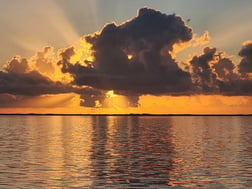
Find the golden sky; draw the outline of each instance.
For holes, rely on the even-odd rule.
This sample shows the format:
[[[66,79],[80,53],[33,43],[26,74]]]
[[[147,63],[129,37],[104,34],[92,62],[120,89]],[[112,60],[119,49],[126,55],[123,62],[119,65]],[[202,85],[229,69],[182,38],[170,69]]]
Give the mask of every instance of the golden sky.
[[[139,113],[160,114],[251,114],[252,110],[252,97],[240,96],[203,95],[189,96],[181,96],[177,97],[173,96],[149,96],[151,95],[141,96],[139,101],[140,105],[139,107],[127,107],[124,96],[108,97],[107,102],[109,106],[105,108],[93,108],[81,107],[79,104],[80,99],[78,95],[74,94],[58,94],[60,95],[55,95],[40,97],[36,97],[32,99],[27,99],[11,107],[0,108],[0,113],[46,113],[73,114],[107,114],[111,113],[116,114]]]
[[[204,6],[215,7],[214,3],[194,1],[190,4],[195,14],[191,14],[182,7],[186,4],[179,0],[176,4],[170,2],[170,10],[163,10],[165,2],[160,0],[155,3],[151,1],[139,1],[139,4],[133,3],[116,3],[117,11],[109,14],[110,8],[106,6],[100,1],[86,1],[89,8],[85,13],[78,8],[84,1],[76,1],[72,6],[66,1],[45,1],[41,7],[31,1],[26,6],[18,1],[1,3],[6,9],[1,12],[0,26],[5,28],[1,36],[5,50],[1,49],[2,59],[0,74],[0,113],[142,113],[165,114],[248,114],[252,113],[251,103],[252,85],[252,43],[249,33],[251,29],[248,23],[250,19],[244,17],[245,13],[250,11],[248,7],[249,1],[240,1],[240,7],[236,6],[237,1],[230,1],[228,6],[220,1],[213,17],[208,11],[201,10]],[[223,11],[224,7],[229,10],[236,10],[242,22],[236,18],[231,22],[231,14]],[[129,15],[119,11],[122,5],[129,6],[131,11],[136,11]],[[13,14],[7,19],[8,10],[13,10]],[[5,56],[11,56],[8,61],[2,61]],[[20,17],[20,22],[15,21],[14,17]],[[172,8],[181,14],[170,12]],[[114,1],[109,0],[107,5],[112,5]],[[202,15],[201,20],[194,15]],[[101,5],[105,6],[104,11],[100,9]],[[91,15],[90,24],[86,21]],[[84,24],[78,21],[82,17]],[[43,11],[46,5],[47,9],[46,13]],[[23,22],[31,25],[19,24]],[[19,32],[13,33],[17,28]]]

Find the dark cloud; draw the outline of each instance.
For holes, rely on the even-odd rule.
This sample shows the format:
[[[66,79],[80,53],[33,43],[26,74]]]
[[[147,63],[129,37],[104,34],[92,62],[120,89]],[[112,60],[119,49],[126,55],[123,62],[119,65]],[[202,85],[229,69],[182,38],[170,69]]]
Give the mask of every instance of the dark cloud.
[[[95,94],[95,95],[100,94],[98,91],[94,90],[89,87],[83,88],[75,88],[68,84],[64,84],[60,82],[53,81],[49,78],[43,75],[37,71],[31,70],[28,65],[28,60],[15,57],[5,66],[5,70],[0,71],[0,94],[6,93],[14,95],[19,95],[34,96],[46,94],[55,94],[73,92],[77,93]]]
[[[7,64],[4,69],[8,72],[10,73],[19,74],[25,73],[28,72],[29,68],[27,59],[23,58],[22,60],[21,57],[15,56],[17,57],[12,58]]]
[[[102,102],[104,101],[106,96],[103,94],[104,95],[98,94],[96,95],[92,94],[88,94],[84,93],[80,96],[81,100],[80,104],[81,106],[90,107],[97,107],[102,106]]]
[[[217,52],[216,48],[211,48],[207,47],[203,50],[203,54],[198,56],[194,56],[190,62],[191,70],[191,74],[196,93],[205,94],[210,94],[233,95],[239,95],[243,96],[252,94],[252,80],[248,78],[240,77],[239,73],[234,73],[235,65],[229,58],[225,57],[222,52]]]
[[[120,25],[112,24],[107,24],[99,34],[90,35],[85,37],[86,41],[91,44],[94,52],[94,61],[88,66],[83,66],[78,63],[74,65],[69,63],[69,59],[74,53],[74,49],[70,48],[61,54],[62,60],[58,63],[62,65],[62,71],[71,73],[74,78],[74,84],[81,85],[87,85],[99,89],[120,91],[120,93],[125,95],[132,94],[136,96],[144,94],[153,94],[158,95],[163,93],[166,94],[178,93],[188,91],[192,86],[190,74],[182,70],[168,52],[172,50],[172,46],[176,43],[188,41],[192,38],[192,32],[190,28],[186,26],[181,17],[174,15],[167,15],[155,10],[146,8],[141,8],[136,17]],[[128,58],[129,54],[133,58]]]
[[[33,71],[26,73],[16,73],[6,72],[0,71],[0,93],[7,93],[21,95],[26,95],[30,96],[46,94],[54,94],[70,92],[72,88],[72,87],[64,85],[63,84],[59,82],[55,82],[46,77],[45,77],[38,72],[37,71]]]
[[[242,58],[242,59],[239,65],[239,72],[242,74],[252,73],[252,42],[248,42],[246,43],[245,43],[239,53],[239,54]]]
[[[238,74],[233,71],[235,67],[233,63],[229,60],[227,59],[223,59],[222,66],[222,70],[223,68],[222,74],[223,78],[227,78],[224,81],[223,79],[219,82],[218,82],[220,89],[221,94],[228,95],[233,95],[248,96],[252,95],[252,79],[250,74],[252,73],[252,43],[250,42],[245,42],[242,47],[242,48],[239,53],[239,55],[243,58],[238,66]]]
[[[201,93],[220,93],[220,91],[222,91],[224,86],[226,86],[230,85],[230,82],[233,82],[238,79],[238,75],[234,73],[235,66],[233,62],[228,58],[224,57],[223,53],[221,52],[217,52],[216,48],[213,48],[207,47],[203,49],[203,54],[199,56],[194,56],[190,62],[191,70],[191,74],[195,88]]]
[[[113,23],[105,25],[101,32],[91,35],[85,36],[86,41],[92,45],[94,61],[86,61],[87,65],[83,66],[78,62],[74,64],[70,63],[71,57],[75,55],[75,50],[72,46],[61,53],[61,61],[58,63],[63,66],[61,71],[71,73],[74,79],[73,84],[81,86],[89,86],[101,90],[113,90],[118,94],[128,96],[129,106],[138,106],[138,99],[140,95],[146,94],[159,95],[163,94],[170,95],[209,94],[238,95],[250,95],[251,80],[247,79],[241,79],[238,73],[235,73],[235,64],[221,52],[217,52],[216,48],[205,47],[202,55],[194,56],[190,62],[190,69],[182,70],[170,54],[173,50],[173,45],[183,42],[189,42],[192,38],[192,30],[184,22],[181,17],[174,15],[167,15],[155,10],[147,8],[141,8],[136,17],[120,25]],[[243,48],[239,54],[244,58],[239,67],[240,73],[246,73],[251,72],[251,46],[247,44]],[[82,95],[83,100],[82,105],[90,106],[94,106],[97,101],[102,102],[104,97],[98,96],[93,96],[86,101],[87,95]]]
[[[74,69],[73,65],[68,62],[70,62],[70,58],[75,54],[74,47],[69,47],[69,48],[62,50],[61,54],[60,52],[61,59],[58,63],[58,65],[62,65],[62,69],[61,69],[63,73],[70,72],[70,73],[74,73],[75,70]]]
[[[229,59],[224,57],[222,57],[222,53],[221,52],[218,56],[218,62],[213,65],[213,68],[218,78],[219,79],[223,81],[230,81],[236,77],[235,73],[234,72],[235,66],[233,62]]]
[[[207,47],[203,49],[203,54],[199,56],[194,56],[190,62],[190,64],[192,68],[192,72],[195,86],[202,92],[211,92],[214,90],[216,81],[216,75],[213,71],[211,67],[210,62],[213,61],[216,55],[216,48],[211,48]]]
[[[128,106],[133,107],[139,107],[140,106],[139,101],[139,96],[131,96],[133,95],[127,97],[128,101]]]
[[[11,95],[11,94],[6,93],[4,94],[0,94],[0,108],[7,107],[15,106],[13,107],[15,107],[17,100],[17,99],[15,95]]]

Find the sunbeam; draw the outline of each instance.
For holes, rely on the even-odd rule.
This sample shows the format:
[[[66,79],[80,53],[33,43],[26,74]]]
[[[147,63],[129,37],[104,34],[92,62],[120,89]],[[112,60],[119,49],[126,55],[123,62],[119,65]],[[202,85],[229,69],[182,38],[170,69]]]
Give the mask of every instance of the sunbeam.
[[[43,1],[43,5],[39,5],[34,0],[28,0],[24,2],[18,1],[14,1],[17,3],[9,3],[9,6],[7,6],[5,11],[11,13],[8,17],[4,17],[0,18],[1,23],[5,23],[5,30],[7,30],[6,39],[12,42],[6,46],[6,51],[11,51],[15,46],[21,48],[25,53],[20,55],[30,55],[40,49],[44,46],[48,45],[52,45],[58,48],[63,46],[68,46],[78,40],[80,36],[70,22],[59,5],[55,1],[47,0]],[[15,20],[18,19],[18,22]]]

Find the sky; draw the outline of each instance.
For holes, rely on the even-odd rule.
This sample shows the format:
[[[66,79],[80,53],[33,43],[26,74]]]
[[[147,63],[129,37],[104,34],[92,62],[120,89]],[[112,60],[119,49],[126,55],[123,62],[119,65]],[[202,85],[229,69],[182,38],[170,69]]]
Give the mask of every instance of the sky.
[[[251,21],[252,1],[248,0],[189,0],[140,0],[134,1],[112,0],[47,0],[43,1],[25,0],[0,0],[0,26],[1,30],[0,41],[0,113],[167,113],[238,114],[247,114],[252,113],[252,45],[251,38],[252,28]]]

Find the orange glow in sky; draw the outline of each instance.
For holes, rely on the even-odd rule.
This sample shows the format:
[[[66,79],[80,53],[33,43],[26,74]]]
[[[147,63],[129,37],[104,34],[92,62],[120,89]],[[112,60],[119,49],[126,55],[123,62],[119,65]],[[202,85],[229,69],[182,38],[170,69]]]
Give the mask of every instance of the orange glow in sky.
[[[33,2],[29,4],[17,2],[12,4],[0,2],[7,9],[0,11],[0,25],[4,32],[0,37],[5,51],[0,50],[3,57],[13,55],[9,60],[0,62],[0,113],[81,113],[85,114],[114,113],[122,114],[131,113],[170,114],[252,114],[252,107],[252,41],[246,31],[251,31],[250,19],[239,22],[230,22],[230,12],[236,12],[238,16],[245,19],[242,9],[236,6],[224,5],[219,2],[219,6],[209,3],[210,7],[215,6],[214,13],[218,13],[221,18],[216,19],[216,14],[211,17],[199,8],[191,7],[195,12],[206,17],[196,16],[187,10],[181,10],[180,6],[188,3],[180,1],[176,4],[170,4],[174,11],[165,8],[169,3],[162,2],[152,3],[140,0],[138,5],[132,2],[128,13],[122,11],[118,8],[126,3],[118,3],[113,13],[105,7],[102,13],[99,7],[103,7],[100,1],[79,2],[86,9],[78,14],[79,7],[70,3],[57,1],[47,1],[40,6]],[[250,11],[249,3],[242,2],[242,6],[246,11]],[[223,13],[221,7],[229,7],[229,12]],[[217,31],[217,27],[222,28],[229,27],[227,34],[223,29]],[[204,3],[199,3],[198,7],[205,7]],[[230,4],[237,5],[236,0]],[[24,10],[18,8],[23,4]],[[16,22],[16,18],[20,18],[20,22]],[[232,46],[230,38],[234,39]],[[12,14],[7,13],[13,9]]]
[[[207,96],[202,95],[194,96],[182,96],[178,97],[172,96],[159,96],[161,97],[147,95],[140,97],[140,106],[136,108],[131,107],[127,107],[127,99],[122,96],[113,94],[110,90],[107,95],[107,99],[105,101],[107,107],[101,108],[93,108],[81,107],[79,104],[79,95],[71,94],[54,95],[37,97],[33,99],[26,99],[15,105],[18,107],[12,107],[0,108],[0,113],[55,113],[66,114],[70,113],[85,114],[105,114],[110,113],[117,114],[133,113],[166,114],[250,114],[252,111],[252,97],[232,96],[209,95]]]

